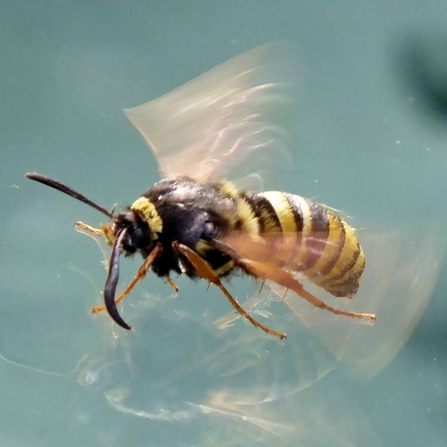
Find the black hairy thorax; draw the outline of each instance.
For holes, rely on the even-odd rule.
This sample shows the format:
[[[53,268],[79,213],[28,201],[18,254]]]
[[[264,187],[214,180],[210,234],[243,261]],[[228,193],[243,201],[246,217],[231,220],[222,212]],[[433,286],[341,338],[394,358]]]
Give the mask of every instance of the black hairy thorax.
[[[192,278],[196,277],[195,270],[184,256],[173,250],[172,243],[177,242],[190,248],[199,254],[210,266],[214,271],[218,271],[230,261],[231,257],[213,246],[213,241],[227,233],[232,226],[231,222],[237,220],[237,204],[233,198],[222,192],[221,187],[222,183],[201,184],[189,178],[179,178],[172,180],[162,180],[146,191],[142,196],[147,199],[154,206],[156,213],[152,219],[161,219],[161,232],[154,233],[151,228],[151,221],[137,211],[129,208],[120,213],[116,220],[116,229],[126,227],[128,233],[121,247],[126,255],[131,255],[139,251],[144,259],[148,257],[158,241],[162,246],[162,253],[153,261],[152,270],[159,276],[168,276],[172,270],[179,274],[185,274]],[[224,269],[218,276],[224,276],[230,273],[231,269]]]

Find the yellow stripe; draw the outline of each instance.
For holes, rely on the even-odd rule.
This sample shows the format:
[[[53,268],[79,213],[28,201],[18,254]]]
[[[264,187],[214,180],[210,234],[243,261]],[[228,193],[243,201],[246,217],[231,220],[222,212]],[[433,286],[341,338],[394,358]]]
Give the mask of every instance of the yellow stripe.
[[[274,209],[279,220],[281,227],[282,232],[288,235],[289,233],[295,234],[297,230],[294,214],[291,208],[287,199],[282,192],[275,191],[270,191],[259,194],[267,199]]]
[[[320,257],[312,267],[312,268],[306,271],[306,277],[308,274],[310,278],[324,271],[329,262],[333,262],[335,255],[338,258],[330,271],[324,277],[330,279],[332,272],[339,270],[340,258],[341,254],[343,251],[343,247],[340,248],[340,238],[341,240],[344,225],[341,219],[331,213],[330,211],[326,210],[329,223],[329,233],[327,238],[325,247]]]
[[[345,291],[344,295],[348,297],[352,297],[355,292],[352,294],[353,288],[356,292],[362,274],[365,266],[365,259],[364,254],[362,249],[360,247],[360,252],[353,267],[348,270],[342,277],[336,280],[331,281],[328,283],[329,291],[332,290]]]
[[[224,180],[223,180],[218,183],[219,185],[219,190],[225,195],[231,198],[237,198],[239,193],[237,188],[236,187],[232,182]]]
[[[310,209],[308,200],[305,199],[299,196],[294,196],[294,198],[298,198],[301,199],[300,204],[302,213],[303,223],[303,237],[311,236],[312,230],[312,213]]]
[[[281,228],[277,228],[276,219],[269,219],[274,224],[268,228],[266,230],[277,234],[280,229],[281,233],[281,246],[276,246],[277,250],[271,255],[274,257],[273,262],[276,265],[282,268],[290,267],[291,262],[294,261],[294,256],[297,251],[298,238],[301,236],[297,234],[297,227],[294,213],[287,198],[283,193],[276,191],[270,191],[258,194],[262,196],[269,202],[275,212]]]
[[[336,296],[341,296],[352,297],[356,294],[365,266],[365,257],[356,235],[354,229],[342,220],[345,230],[345,242],[337,262],[328,274],[319,278],[315,283],[323,288],[330,293]]]
[[[301,196],[294,195],[290,197],[297,203],[299,208],[301,212],[302,222],[302,228],[301,237],[299,243],[299,248],[296,252],[296,254],[291,265],[291,268],[296,271],[300,271],[305,263],[308,254],[306,248],[306,237],[312,236],[312,214],[311,210],[309,206],[309,202]]]
[[[276,255],[279,259],[275,259],[275,263],[291,270],[299,271],[307,258],[306,241],[306,237],[312,236],[312,213],[307,200],[300,196],[295,195],[289,196],[289,200],[293,200],[297,204],[297,208],[301,211],[302,227],[302,232],[299,232],[296,224],[295,214],[286,197],[283,193],[275,191],[269,191],[261,194],[271,203],[277,215],[281,225],[281,229],[285,237],[282,249],[280,253]]]
[[[347,223],[343,222],[345,230],[345,242],[340,254],[339,259],[327,276],[328,283],[332,281],[333,284],[340,282],[336,278],[340,276],[352,262],[353,258],[358,252],[360,248],[357,237],[354,230]],[[342,278],[346,277],[347,272],[346,271]],[[348,270],[351,271],[353,267]]]
[[[241,196],[238,202],[238,209],[237,214],[241,222],[241,230],[248,232],[250,236],[258,236],[260,231],[259,222],[250,204]]]
[[[131,205],[131,209],[136,212],[139,213],[143,220],[146,222],[153,233],[161,233],[163,225],[162,220],[159,215],[156,209],[154,204],[148,199],[144,197],[140,197]]]

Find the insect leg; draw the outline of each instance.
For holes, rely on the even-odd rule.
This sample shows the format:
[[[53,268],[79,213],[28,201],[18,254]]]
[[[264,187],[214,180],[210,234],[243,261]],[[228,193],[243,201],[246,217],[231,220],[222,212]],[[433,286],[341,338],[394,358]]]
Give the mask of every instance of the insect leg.
[[[264,278],[260,286],[258,293],[262,293],[261,292],[264,286],[266,280]]]
[[[99,229],[93,227],[78,220],[75,225],[76,230],[81,233],[85,234],[94,238],[94,236],[99,236],[104,237],[108,245],[112,247],[114,240],[115,236],[113,228],[110,223],[106,225],[101,224]]]
[[[134,278],[124,291],[115,299],[115,305],[117,304],[125,298],[126,298],[138,282],[144,278],[147,272],[156,258],[160,253],[162,248],[162,244],[158,243],[148,257],[144,261],[138,270]],[[100,312],[106,310],[106,306],[102,305],[100,306],[95,306],[90,309],[92,313]]]
[[[167,282],[175,292],[178,292],[179,290],[178,286],[175,283],[169,276],[167,276],[165,277]]]
[[[75,225],[77,231],[84,233],[85,232],[91,233],[95,235],[102,236],[104,236],[104,234],[102,230],[93,227],[80,221],[77,221]]]
[[[354,318],[368,319],[374,321],[376,318],[375,314],[360,313],[344,311],[331,307],[310,293],[306,291],[300,282],[294,278],[292,274],[272,265],[246,259],[240,259],[236,262],[249,273],[254,276],[270,280],[282,286],[292,290],[304,299],[316,307],[323,309],[338,315],[342,315]]]
[[[220,288],[223,293],[228,299],[235,309],[240,314],[255,326],[267,333],[278,337],[282,339],[286,338],[286,334],[273,330],[265,326],[249,315],[240,305],[237,301],[224,286],[218,277],[206,261],[205,261],[191,249],[184,245],[174,241],[173,245],[174,251],[178,251],[185,256],[195,269],[197,274],[199,276]]]

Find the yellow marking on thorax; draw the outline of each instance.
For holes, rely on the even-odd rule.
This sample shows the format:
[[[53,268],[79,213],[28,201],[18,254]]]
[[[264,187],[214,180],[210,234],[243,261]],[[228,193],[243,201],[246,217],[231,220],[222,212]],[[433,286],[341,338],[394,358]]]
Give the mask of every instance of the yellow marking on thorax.
[[[229,260],[229,261],[220,267],[213,271],[215,272],[217,276],[221,277],[221,276],[235,268],[235,264],[233,260]]]
[[[211,250],[214,250],[214,247],[210,246],[207,242],[203,240],[198,240],[194,247],[194,248],[196,252],[200,255],[204,257],[206,257],[207,252]],[[219,277],[233,269],[235,265],[233,260],[229,260],[229,261],[225,263],[225,264],[214,270],[213,270],[215,274]]]
[[[206,252],[213,249],[206,241],[202,240],[199,239],[194,246],[195,251],[200,254],[204,256],[206,255]]]
[[[150,200],[145,197],[140,197],[131,205],[131,209],[136,212],[138,212],[145,222],[146,222],[153,233],[161,233],[163,228],[162,220],[157,211],[154,204]]]
[[[239,194],[237,187],[231,182],[229,181],[223,180],[219,182],[219,188],[222,193],[227,196],[231,198],[237,198]]]

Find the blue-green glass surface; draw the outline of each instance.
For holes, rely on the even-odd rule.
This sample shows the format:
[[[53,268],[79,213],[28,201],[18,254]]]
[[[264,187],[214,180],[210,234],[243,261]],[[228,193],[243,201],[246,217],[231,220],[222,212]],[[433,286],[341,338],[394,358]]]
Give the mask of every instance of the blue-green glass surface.
[[[0,343],[0,444],[6,446],[277,446],[440,447],[447,444],[447,350],[445,324],[447,320],[445,250],[447,141],[446,94],[447,3],[439,1],[350,2],[346,1],[182,1],[68,2],[0,0],[0,191],[2,215],[0,222],[0,282],[1,292]],[[299,68],[298,93],[290,153],[293,163],[289,177],[277,179],[277,188],[315,199],[348,213],[364,242],[368,269],[362,294],[347,307],[352,310],[378,313],[378,323],[372,327],[303,310],[299,301],[266,301],[254,313],[265,324],[288,333],[289,338],[282,342],[267,336],[244,321],[234,319],[228,300],[204,283],[174,278],[181,289],[178,295],[152,273],[131,294],[121,312],[137,329],[125,334],[104,315],[92,316],[87,309],[101,302],[106,272],[101,264],[104,256],[92,240],[74,231],[73,223],[80,220],[96,226],[103,216],[79,202],[25,179],[25,172],[36,171],[61,180],[107,208],[128,205],[159,178],[156,161],[122,111],[165,94],[207,70],[255,46],[286,39],[297,43],[290,55]],[[250,278],[235,278],[229,286],[241,301],[257,293]],[[122,260],[122,284],[130,281],[141,260]]]

